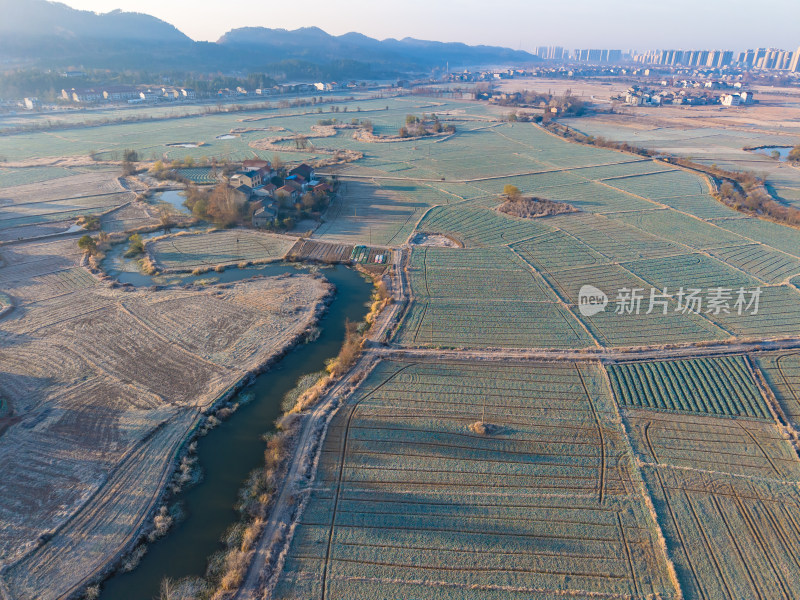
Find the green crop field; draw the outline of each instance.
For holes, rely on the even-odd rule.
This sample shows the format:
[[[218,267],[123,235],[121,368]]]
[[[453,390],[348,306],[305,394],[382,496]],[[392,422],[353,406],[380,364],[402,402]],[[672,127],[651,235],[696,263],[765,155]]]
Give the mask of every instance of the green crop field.
[[[415,300],[398,333],[397,342],[414,346],[471,347],[542,347],[565,348],[592,346],[593,342],[568,307],[558,304],[556,295],[541,276],[532,270],[508,248],[476,249],[455,249],[420,247],[412,251],[409,269],[411,286]]]
[[[218,180],[213,173],[213,169],[210,167],[194,167],[192,168],[181,168],[177,170],[178,175],[185,178],[194,183],[201,184],[212,184],[217,182]]]
[[[474,205],[474,200],[470,204],[464,203],[451,206],[437,207],[428,212],[416,228],[421,232],[446,234],[457,239],[469,247],[478,247],[501,246],[528,238],[549,230],[544,220],[523,220],[510,217],[489,208]]]
[[[607,183],[630,193],[654,199],[665,198],[676,196],[693,196],[706,193],[710,190],[703,180],[699,177],[679,169],[674,169],[669,171],[664,171],[617,179]]]
[[[229,265],[244,261],[268,261],[281,260],[295,243],[296,239],[253,231],[222,230],[207,233],[167,236],[148,243],[146,247],[148,253],[158,267],[170,271],[188,271],[198,268],[212,268],[218,265]]]
[[[0,168],[0,188],[4,188],[36,183],[47,181],[76,174],[77,171],[59,167],[28,167],[26,168]]]
[[[760,598],[765,600],[793,598],[800,570],[798,537],[800,533],[800,498],[796,485],[762,479],[755,480],[705,471],[688,471],[665,467],[643,469],[676,570],[686,600],[721,598]]]
[[[796,258],[800,258],[800,249],[797,242],[797,230],[775,223],[754,218],[734,218],[732,219],[717,219],[712,222],[721,229],[737,234],[741,243],[754,242],[759,242]]]
[[[685,411],[672,413],[634,408],[627,408],[625,417],[629,426],[628,431],[635,451],[649,463],[657,465],[670,465],[686,469],[701,469],[719,471],[736,475],[792,481],[800,481],[800,461],[790,442],[783,438],[775,423],[750,419],[736,419],[711,416],[707,414],[689,414]]]
[[[759,355],[757,363],[780,405],[788,420],[793,423],[795,427],[800,427],[800,352],[796,351],[779,352]]]
[[[740,269],[750,274],[765,283],[780,283],[792,276],[800,273],[800,259],[788,254],[770,248],[761,244],[749,244],[747,245],[713,249],[709,253],[732,266]]]
[[[618,219],[653,235],[696,249],[705,249],[746,243],[746,239],[739,235],[710,223],[672,210],[635,212],[616,215]]]
[[[644,258],[659,258],[685,252],[686,248],[666,237],[661,237],[648,233],[637,227],[629,225],[615,217],[614,218],[589,214],[579,214],[575,215],[561,215],[546,220],[551,227],[556,227],[574,237],[611,260],[620,261]],[[646,214],[665,212],[663,211],[652,211]]]
[[[783,336],[800,334],[800,295],[795,288],[789,285],[769,286],[749,275],[704,254],[689,254],[656,260],[650,260],[627,263],[623,266],[653,287],[675,294],[680,288],[702,289],[707,299],[710,289],[723,288],[730,297],[726,307],[718,312],[706,303],[703,309],[703,316],[732,334],[740,337],[763,336]],[[759,288],[761,292],[757,314],[743,306],[740,314],[736,305],[740,289],[745,290],[745,299],[749,302],[752,291]],[[727,248],[719,256],[726,256]]]
[[[653,408],[661,410],[732,416],[744,416],[761,419],[771,419],[770,412],[754,382],[748,365],[743,357],[724,357],[663,361],[610,364],[607,369],[617,399],[623,405]]]
[[[742,214],[726,206],[712,197],[708,193],[690,196],[664,197],[659,197],[658,202],[683,213],[686,213],[704,220],[718,218],[743,218]]]
[[[387,597],[429,599],[472,598],[633,597],[677,598],[653,525],[640,496],[632,493],[631,462],[614,419],[614,410],[598,368],[592,365],[428,363],[381,362],[330,424],[315,485],[288,554],[274,598],[368,600]],[[495,427],[489,435],[474,434],[468,425],[481,419]]]

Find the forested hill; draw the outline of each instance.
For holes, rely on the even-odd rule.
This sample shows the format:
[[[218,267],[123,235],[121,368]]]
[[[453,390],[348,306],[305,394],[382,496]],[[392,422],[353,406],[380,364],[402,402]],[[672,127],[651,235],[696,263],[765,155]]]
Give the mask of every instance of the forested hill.
[[[528,53],[504,48],[417,40],[413,38],[377,40],[358,33],[333,36],[315,27],[290,30],[250,27],[229,31],[217,43],[195,42],[172,25],[150,15],[118,11],[102,14],[72,9],[64,4],[42,0],[0,0],[0,64],[18,64],[43,68],[60,68],[70,66],[92,69],[167,71],[176,70],[207,72],[231,70],[259,71],[287,77],[369,77],[392,76],[411,71],[425,71],[434,66],[508,65],[529,63],[538,59]]]

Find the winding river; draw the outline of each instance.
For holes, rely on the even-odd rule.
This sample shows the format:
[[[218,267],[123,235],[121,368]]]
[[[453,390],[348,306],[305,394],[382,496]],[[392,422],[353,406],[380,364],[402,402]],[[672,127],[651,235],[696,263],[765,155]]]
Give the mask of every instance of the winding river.
[[[198,441],[197,456],[203,474],[201,482],[180,493],[173,501],[179,501],[184,516],[176,523],[165,537],[150,545],[142,561],[132,572],[116,574],[104,583],[101,598],[105,600],[148,600],[158,597],[161,580],[165,577],[175,579],[204,575],[209,557],[222,548],[220,540],[227,529],[240,519],[234,508],[238,493],[251,471],[263,465],[265,445],[261,435],[274,430],[274,421],[281,413],[281,401],[302,376],[323,370],[326,360],[337,355],[344,338],[345,320],[361,321],[366,313],[372,287],[358,272],[343,266],[322,269],[323,275],[336,286],[336,295],[319,324],[322,333],[316,340],[296,347],[267,372],[257,376],[253,384],[240,391],[238,399],[247,399],[233,416]],[[309,271],[294,265],[282,263],[259,268],[229,269],[224,272],[178,278],[181,284],[204,279],[214,279],[224,282],[244,279],[257,274],[272,275]],[[174,275],[168,281],[144,275],[131,269],[120,256],[124,248],[118,248],[107,257],[109,273],[122,283],[143,286],[179,283]]]

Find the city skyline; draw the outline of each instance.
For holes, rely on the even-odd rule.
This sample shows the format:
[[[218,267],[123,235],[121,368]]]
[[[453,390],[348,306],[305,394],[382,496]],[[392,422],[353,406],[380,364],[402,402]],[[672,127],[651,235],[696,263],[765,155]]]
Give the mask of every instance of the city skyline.
[[[800,4],[791,0],[765,0],[756,11],[742,0],[725,2],[714,0],[700,4],[689,0],[677,0],[666,6],[618,0],[599,6],[589,0],[575,0],[568,14],[553,4],[537,0],[524,3],[513,0],[498,0],[489,14],[484,3],[468,0],[456,4],[449,0],[434,3],[410,0],[388,18],[385,3],[354,0],[334,5],[316,0],[309,0],[301,13],[268,8],[256,12],[246,0],[230,0],[225,3],[205,1],[174,0],[168,3],[151,0],[68,0],[64,3],[74,8],[102,13],[118,9],[150,14],[170,23],[196,41],[215,41],[232,29],[243,27],[264,27],[290,29],[316,26],[335,36],[354,31],[379,39],[412,37],[422,39],[502,46],[534,52],[538,46],[622,48],[642,51],[661,48],[722,47],[735,51],[758,47],[796,48],[800,41],[795,24],[800,21]],[[782,14],[782,19],[774,19],[773,14]],[[692,19],[684,18],[687,13],[694,15]],[[604,22],[602,30],[595,25]]]

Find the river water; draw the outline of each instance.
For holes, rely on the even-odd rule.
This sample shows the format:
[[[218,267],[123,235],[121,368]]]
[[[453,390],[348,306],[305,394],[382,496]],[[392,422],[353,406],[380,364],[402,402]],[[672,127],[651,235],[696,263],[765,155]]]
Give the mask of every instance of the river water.
[[[321,273],[336,286],[336,295],[319,324],[322,333],[316,340],[296,347],[267,372],[257,376],[254,383],[241,391],[238,398],[253,398],[241,406],[230,418],[198,440],[197,457],[203,473],[202,481],[177,496],[185,516],[175,524],[166,536],[151,545],[138,567],[130,573],[117,574],[104,583],[101,598],[105,600],[150,600],[158,597],[160,582],[166,576],[174,579],[204,575],[209,556],[221,549],[220,540],[227,529],[240,518],[234,509],[239,491],[251,471],[263,465],[265,444],[260,436],[274,430],[274,421],[281,413],[281,401],[302,376],[323,370],[326,360],[337,355],[344,338],[345,320],[361,321],[366,314],[372,287],[358,272],[344,267],[322,268]],[[223,281],[240,280],[257,274],[272,275],[307,271],[288,264],[274,264],[262,268],[228,269],[224,273],[182,278],[183,283],[216,276]],[[140,286],[164,282],[142,274],[113,268],[108,272],[124,283]],[[117,257],[115,267],[122,267]],[[114,264],[114,255],[108,259]]]

